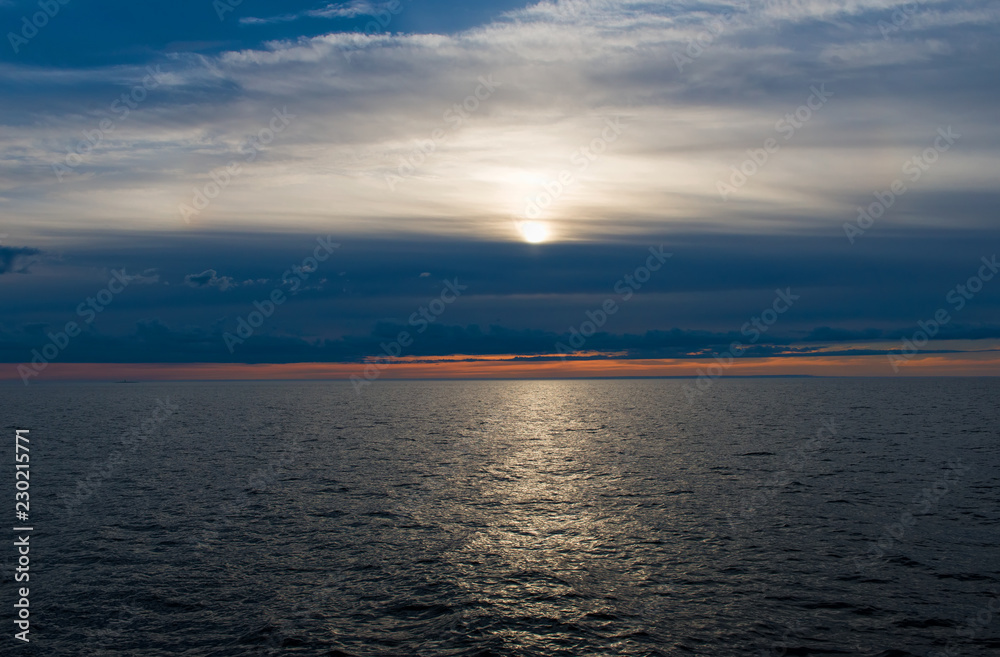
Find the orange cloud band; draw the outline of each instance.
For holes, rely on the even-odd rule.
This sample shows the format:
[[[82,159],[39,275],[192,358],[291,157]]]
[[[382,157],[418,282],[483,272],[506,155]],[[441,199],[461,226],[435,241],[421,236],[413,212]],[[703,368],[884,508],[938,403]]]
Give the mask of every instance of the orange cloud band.
[[[216,364],[210,363],[164,364],[52,363],[29,382],[64,380],[277,380],[298,379],[325,380],[348,379],[352,376],[367,377],[379,379],[448,379],[481,378],[486,379],[693,376],[704,374],[711,376],[805,375],[824,376],[1000,376],[1000,357],[994,352],[918,355],[900,366],[899,374],[895,374],[885,355],[781,357],[737,359],[728,367],[721,367],[712,360],[698,359],[610,359],[588,360],[535,360],[511,356],[472,360],[436,359],[432,361],[404,361],[378,366],[373,363]],[[21,378],[16,364],[0,365],[0,380],[15,381]]]

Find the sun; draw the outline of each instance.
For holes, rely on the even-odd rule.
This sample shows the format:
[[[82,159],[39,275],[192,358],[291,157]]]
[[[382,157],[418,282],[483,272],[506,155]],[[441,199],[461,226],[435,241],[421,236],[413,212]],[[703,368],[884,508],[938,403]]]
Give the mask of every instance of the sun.
[[[536,221],[524,221],[518,223],[518,228],[524,240],[529,243],[535,244],[542,243],[548,240],[550,236],[550,231],[548,227],[545,223]]]

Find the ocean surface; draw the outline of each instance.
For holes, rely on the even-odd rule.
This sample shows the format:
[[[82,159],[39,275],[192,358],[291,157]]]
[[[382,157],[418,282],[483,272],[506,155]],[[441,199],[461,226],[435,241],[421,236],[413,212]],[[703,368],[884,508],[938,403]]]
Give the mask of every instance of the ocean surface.
[[[8,442],[4,495],[13,528],[13,429],[31,430],[31,644],[13,640],[14,547],[3,539],[2,654],[59,656],[418,655],[739,655],[1000,656],[1000,379],[735,379],[718,381],[692,396],[689,380],[378,382],[359,395],[343,382],[44,384],[0,386],[0,417]]]

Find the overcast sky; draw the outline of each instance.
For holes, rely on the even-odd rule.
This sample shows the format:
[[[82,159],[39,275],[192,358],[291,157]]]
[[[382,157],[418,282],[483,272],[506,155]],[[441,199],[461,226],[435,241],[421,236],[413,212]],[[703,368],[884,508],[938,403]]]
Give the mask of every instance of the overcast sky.
[[[294,362],[362,360],[394,331],[416,328],[409,318],[443,293],[446,279],[466,286],[406,355],[549,354],[609,298],[618,308],[585,347],[594,357],[663,358],[710,355],[736,339],[749,340],[743,325],[772,306],[778,288],[800,297],[754,343],[754,355],[885,354],[943,307],[950,319],[926,352],[973,351],[993,359],[1000,332],[1000,283],[988,281],[960,307],[946,295],[984,270],[996,249],[1000,170],[998,4],[972,1],[816,0],[640,2],[265,2],[42,2],[0,1],[0,109],[0,362],[24,363],[71,320],[83,331],[53,362]],[[222,338],[277,289],[285,299],[248,340],[231,349]],[[123,269],[132,279],[92,316],[81,307]],[[623,276],[659,264],[627,299],[616,286]],[[321,262],[307,260],[323,242],[340,244]],[[671,256],[653,263],[650,248]]]

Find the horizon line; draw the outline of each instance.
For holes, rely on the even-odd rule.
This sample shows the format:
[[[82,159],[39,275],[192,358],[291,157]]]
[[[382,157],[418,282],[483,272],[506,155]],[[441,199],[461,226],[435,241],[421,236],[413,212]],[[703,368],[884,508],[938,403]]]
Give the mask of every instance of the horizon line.
[[[413,362],[285,363],[46,363],[38,369],[23,363],[10,363],[0,369],[0,381],[31,383],[49,380],[105,382],[167,380],[179,381],[308,380],[345,380],[363,386],[378,380],[492,380],[515,379],[631,379],[656,378],[702,379],[733,378],[824,378],[991,377],[1000,376],[1000,357],[993,352],[946,353],[916,354],[904,362],[895,363],[880,355],[736,358],[728,361],[700,359],[616,359],[528,361],[515,359],[503,360]]]

